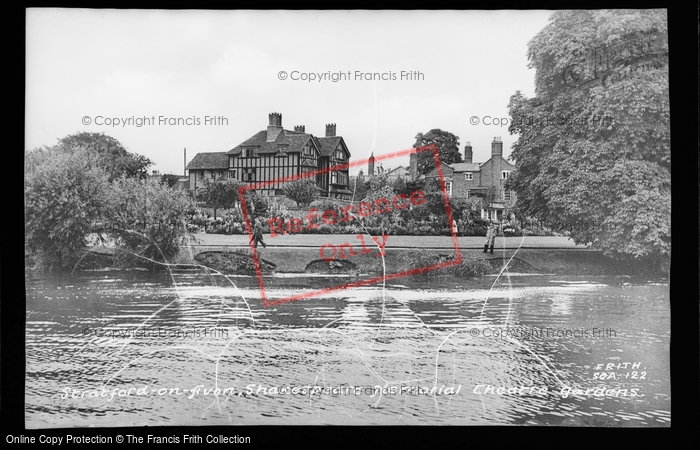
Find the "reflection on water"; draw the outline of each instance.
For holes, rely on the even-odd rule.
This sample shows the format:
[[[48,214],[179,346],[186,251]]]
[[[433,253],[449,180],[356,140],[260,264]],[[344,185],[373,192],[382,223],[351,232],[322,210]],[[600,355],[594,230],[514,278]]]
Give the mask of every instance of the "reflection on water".
[[[254,279],[243,277],[227,278],[194,270],[164,275],[136,272],[94,272],[68,278],[28,277],[27,321],[26,426],[30,428],[85,426],[264,424],[508,424],[599,426],[670,426],[669,346],[671,325],[667,284],[622,285],[610,277],[586,281],[567,277],[515,277],[477,281],[402,279],[400,284],[355,289],[263,309]],[[331,287],[338,279],[299,277],[272,277],[266,280],[267,297],[284,298],[310,288]],[[284,392],[305,385],[317,390]]]

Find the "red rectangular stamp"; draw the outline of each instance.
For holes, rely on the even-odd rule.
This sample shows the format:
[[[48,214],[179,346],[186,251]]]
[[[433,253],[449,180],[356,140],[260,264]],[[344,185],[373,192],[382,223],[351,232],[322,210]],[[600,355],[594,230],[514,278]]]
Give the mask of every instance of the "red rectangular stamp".
[[[365,166],[370,159],[361,160],[263,182],[243,186],[239,190],[239,198],[247,232],[250,239],[250,246],[263,306],[270,307],[289,302],[320,296],[325,294],[350,288],[371,285],[412,275],[441,269],[447,267],[460,264],[462,260],[457,238],[452,226],[453,218],[437,146],[433,144],[423,147],[413,148],[374,157],[375,162],[422,152],[432,152],[434,159],[448,226],[451,231],[452,244],[455,252],[454,259],[426,266],[351,282],[328,288],[313,290],[284,298],[268,299],[256,246],[253,237],[253,228],[246,204],[245,195],[247,190],[263,189],[276,183],[288,182],[358,166]],[[311,208],[306,217],[309,223],[306,228],[315,228],[321,225],[312,219],[321,218],[326,223],[347,222],[375,214],[381,214],[425,203],[425,193],[417,190],[409,194],[397,194],[392,199],[384,198],[376,199],[372,202],[355,203],[340,208],[340,216],[335,210],[319,211],[315,208]],[[339,245],[327,244],[320,246],[320,257],[325,261],[333,261],[339,253],[341,258],[345,258],[344,249],[354,256],[350,243]],[[367,244],[374,244],[379,249],[378,256],[384,257],[388,234],[381,236],[372,236],[367,240]],[[303,227],[303,221],[299,218],[290,218],[286,226],[288,231],[295,233],[300,232]],[[270,226],[271,238],[283,233],[282,224],[273,219],[267,219]],[[363,235],[357,235],[362,245],[362,250],[359,254],[373,252],[368,249]]]

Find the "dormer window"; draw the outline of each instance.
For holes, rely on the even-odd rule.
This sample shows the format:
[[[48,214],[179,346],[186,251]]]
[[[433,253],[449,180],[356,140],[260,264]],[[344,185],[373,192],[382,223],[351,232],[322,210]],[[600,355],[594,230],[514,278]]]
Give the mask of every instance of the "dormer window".
[[[241,150],[240,157],[242,158],[246,158],[250,156],[250,149],[246,148],[242,148]]]
[[[509,176],[510,171],[501,171],[501,179],[507,179]]]
[[[335,150],[333,157],[337,160],[342,161],[345,159],[345,155],[342,149],[340,148],[339,148]]]

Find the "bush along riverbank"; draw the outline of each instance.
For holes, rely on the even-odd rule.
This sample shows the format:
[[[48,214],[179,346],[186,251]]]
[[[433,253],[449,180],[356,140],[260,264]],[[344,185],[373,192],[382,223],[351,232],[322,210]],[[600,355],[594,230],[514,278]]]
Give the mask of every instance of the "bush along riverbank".
[[[194,258],[197,263],[225,274],[256,275],[256,266],[250,252],[246,250],[233,250],[235,251],[217,252],[212,251],[200,253]],[[266,275],[274,273],[277,265],[264,259],[259,256],[259,266],[262,274]]]

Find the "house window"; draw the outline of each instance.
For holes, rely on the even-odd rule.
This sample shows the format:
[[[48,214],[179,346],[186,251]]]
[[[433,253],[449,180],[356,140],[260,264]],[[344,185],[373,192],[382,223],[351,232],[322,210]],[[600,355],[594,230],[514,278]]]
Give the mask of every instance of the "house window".
[[[313,149],[312,149],[310,145],[307,144],[303,149],[303,155],[313,157],[314,155]]]
[[[510,172],[508,171],[501,171],[501,179],[507,179],[509,175]]]
[[[512,191],[510,190],[502,189],[501,192],[501,196],[504,201],[511,201],[511,195]]]
[[[465,173],[465,181],[466,179],[468,181],[473,180],[473,174],[471,173]]]
[[[242,169],[244,170],[242,174],[243,176],[243,181],[255,181],[255,169],[253,168],[249,168],[247,169]]]
[[[335,150],[334,155],[334,159],[338,160],[339,161],[343,161],[344,159],[344,152],[342,151],[343,150],[339,148]]]
[[[348,183],[348,177],[343,173],[335,171],[331,172],[331,181],[329,181],[333,184],[340,184],[347,185]]]
[[[453,196],[452,195],[452,182],[448,181],[446,182],[445,183],[446,189],[449,197]]]
[[[231,179],[235,179],[236,177],[236,170],[229,170],[228,173],[228,178]]]
[[[466,194],[465,197],[468,198],[472,195],[471,194],[470,190],[466,190]]]

